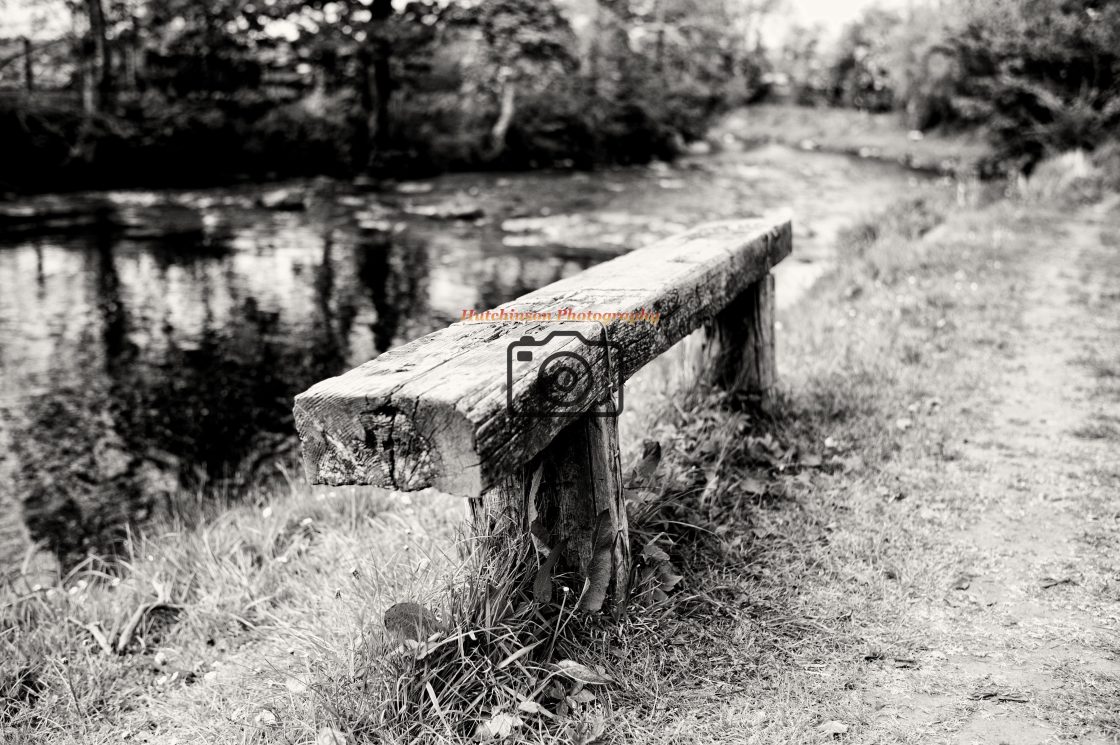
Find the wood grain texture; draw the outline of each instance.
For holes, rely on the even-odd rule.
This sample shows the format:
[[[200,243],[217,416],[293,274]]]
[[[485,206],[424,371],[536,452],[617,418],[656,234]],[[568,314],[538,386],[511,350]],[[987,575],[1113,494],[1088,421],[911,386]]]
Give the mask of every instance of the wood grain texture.
[[[602,345],[587,346],[571,338],[559,339],[547,351],[580,353],[593,369],[625,379],[678,341],[707,322],[792,251],[792,234],[789,219],[777,218],[712,223],[611,260],[528,294],[496,310],[633,312],[644,310],[661,314],[659,323],[536,322],[457,323],[390,351],[340,376],[323,381],[295,398],[295,422],[302,441],[305,467],[312,482],[331,484],[370,484],[411,491],[431,486],[462,496],[479,496],[537,456],[564,427],[582,417],[595,400],[553,416],[514,416],[507,409],[507,358],[509,344],[527,335],[540,339],[555,331],[578,331],[588,340],[606,337],[622,351],[616,358]],[[535,376],[515,379],[511,391],[516,410],[532,410],[550,406]]]
[[[593,611],[601,609],[609,596],[620,602],[626,598],[630,564],[628,530],[622,482],[617,417],[586,416],[562,431],[539,457],[537,465],[541,470],[540,487],[536,495],[534,509],[538,526],[547,530],[547,545],[563,547],[565,565],[587,581],[587,587],[580,600],[579,609]]]
[[[702,374],[709,383],[731,392],[757,395],[765,402],[777,380],[775,359],[774,316],[774,277],[767,275],[748,287],[728,304],[705,329],[705,341],[702,355]]]

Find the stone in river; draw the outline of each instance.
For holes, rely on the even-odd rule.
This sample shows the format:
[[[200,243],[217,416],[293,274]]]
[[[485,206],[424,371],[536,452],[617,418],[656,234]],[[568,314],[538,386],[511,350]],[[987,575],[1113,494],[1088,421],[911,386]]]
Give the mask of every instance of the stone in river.
[[[305,204],[302,190],[290,188],[277,188],[261,194],[258,201],[262,207],[272,210],[293,211],[304,209]]]
[[[485,213],[483,209],[475,203],[459,201],[453,201],[428,205],[407,205],[403,208],[406,213],[417,216],[435,219],[456,220],[473,220],[483,217]]]

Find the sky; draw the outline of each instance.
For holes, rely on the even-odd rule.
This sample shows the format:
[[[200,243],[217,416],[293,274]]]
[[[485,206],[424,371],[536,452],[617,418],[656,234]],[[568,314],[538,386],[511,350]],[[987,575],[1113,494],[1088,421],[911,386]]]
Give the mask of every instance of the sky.
[[[847,23],[855,19],[864,8],[873,5],[901,8],[906,6],[908,2],[921,2],[921,0],[786,0],[786,11],[776,14],[763,27],[764,41],[771,46],[780,42],[790,27],[796,25],[806,26],[819,25],[823,27],[826,39],[838,37],[839,33]]]
[[[873,4],[868,0],[790,0],[794,12],[801,16],[801,20],[808,22],[819,22],[827,28],[839,30],[845,23],[855,18],[864,7]],[[882,4],[901,4],[896,2]]]

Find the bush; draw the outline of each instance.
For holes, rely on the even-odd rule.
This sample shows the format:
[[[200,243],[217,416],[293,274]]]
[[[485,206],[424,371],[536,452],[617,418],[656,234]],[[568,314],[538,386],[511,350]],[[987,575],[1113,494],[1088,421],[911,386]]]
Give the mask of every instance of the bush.
[[[1021,175],[1017,182],[1017,194],[1026,201],[1062,206],[1089,203],[1100,198],[1104,185],[1104,173],[1084,150],[1077,149],[1045,159],[1036,165],[1029,177]]]
[[[961,66],[956,106],[964,119],[987,127],[998,150],[996,166],[1002,170],[1028,172],[1043,159],[1076,149],[1092,150],[1120,126],[1120,5],[1089,0],[1002,0],[971,6],[960,28],[952,34],[951,42]]]
[[[300,103],[275,106],[266,102],[188,100],[172,102],[155,95],[126,106],[118,116],[87,116],[73,107],[0,103],[0,136],[6,144],[7,158],[0,190],[20,191],[57,190],[135,185],[168,186],[212,183],[247,176],[257,177],[348,173],[350,166],[351,123],[347,121],[342,102],[332,102],[325,111],[313,112]]]

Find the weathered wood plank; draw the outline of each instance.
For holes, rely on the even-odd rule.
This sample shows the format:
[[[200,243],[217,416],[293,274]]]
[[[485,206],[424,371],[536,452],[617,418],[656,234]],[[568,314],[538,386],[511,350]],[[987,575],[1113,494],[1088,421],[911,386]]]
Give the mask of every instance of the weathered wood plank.
[[[534,322],[458,323],[390,351],[348,373],[321,382],[296,398],[295,415],[308,474],[316,484],[373,484],[407,491],[432,486],[463,496],[478,496],[537,456],[565,426],[578,419],[596,402],[592,399],[559,412],[533,376],[514,380],[511,389],[515,411],[548,409],[552,416],[512,416],[507,409],[507,362],[510,344],[528,335],[539,340],[555,332],[580,332],[586,340],[600,340],[604,333],[613,346],[586,345],[571,337],[555,337],[547,352],[578,352],[593,370],[624,379],[709,320],[791,251],[791,225],[785,218],[713,223],[630,253],[540,289],[494,310],[555,313],[565,308],[594,312],[648,312],[661,314],[657,323]]]

